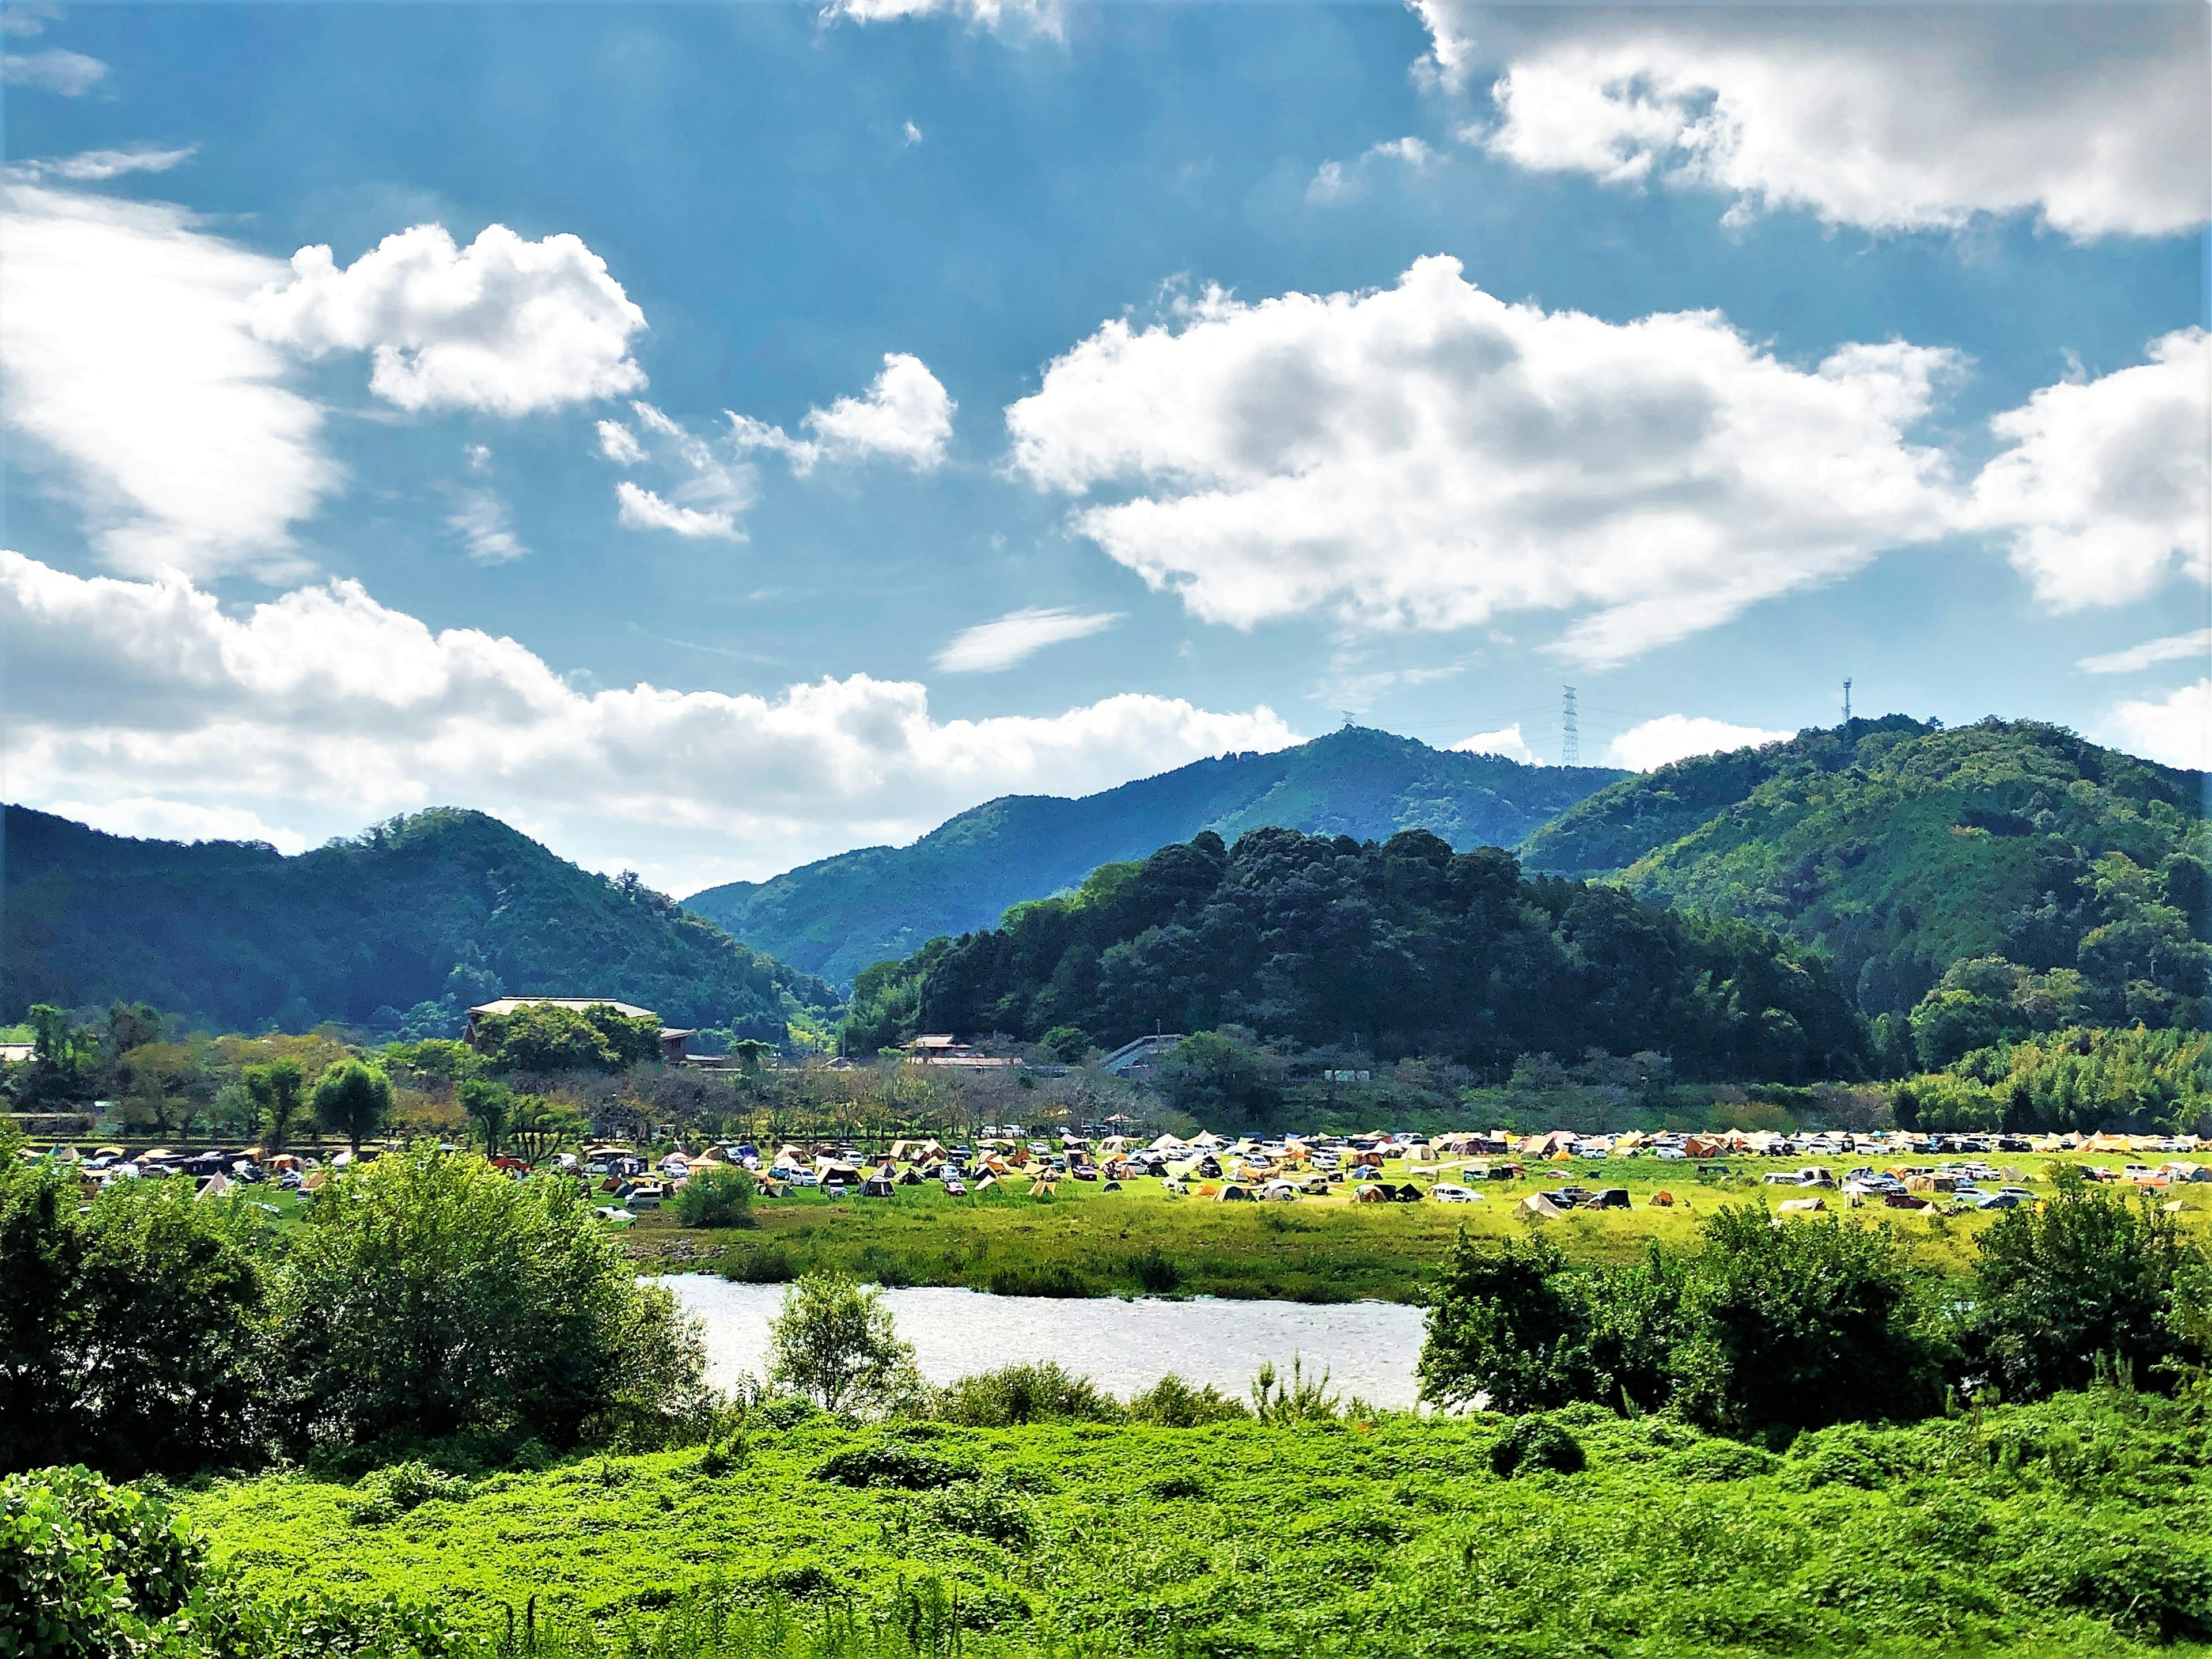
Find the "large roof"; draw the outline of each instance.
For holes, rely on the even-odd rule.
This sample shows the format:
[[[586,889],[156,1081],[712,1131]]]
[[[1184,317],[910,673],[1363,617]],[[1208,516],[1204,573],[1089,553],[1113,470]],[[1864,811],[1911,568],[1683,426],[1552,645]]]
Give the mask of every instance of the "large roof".
[[[511,1013],[523,1007],[550,1005],[580,1011],[596,1006],[609,1006],[627,1018],[659,1020],[656,1012],[605,997],[577,997],[543,996],[501,998],[468,1010],[471,1016],[495,1016]]]

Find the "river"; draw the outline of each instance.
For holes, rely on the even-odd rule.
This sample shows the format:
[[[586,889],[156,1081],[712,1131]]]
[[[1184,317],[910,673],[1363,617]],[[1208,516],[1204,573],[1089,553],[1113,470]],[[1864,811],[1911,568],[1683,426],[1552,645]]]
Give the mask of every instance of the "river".
[[[1285,1374],[1294,1355],[1302,1358],[1309,1378],[1328,1369],[1332,1389],[1381,1407],[1405,1408],[1415,1403],[1414,1366],[1423,1337],[1423,1313],[1417,1308],[1377,1303],[1320,1305],[1266,1300],[1065,1299],[1001,1297],[957,1288],[908,1288],[884,1291],[901,1338],[913,1346],[921,1373],[936,1384],[1012,1364],[1054,1360],[1120,1398],[1143,1391],[1170,1372],[1242,1398],[1260,1364],[1272,1360]],[[727,1387],[742,1373],[765,1370],[769,1323],[781,1304],[783,1287],[733,1283],[710,1275],[686,1274],[660,1279],[704,1325],[711,1382]]]

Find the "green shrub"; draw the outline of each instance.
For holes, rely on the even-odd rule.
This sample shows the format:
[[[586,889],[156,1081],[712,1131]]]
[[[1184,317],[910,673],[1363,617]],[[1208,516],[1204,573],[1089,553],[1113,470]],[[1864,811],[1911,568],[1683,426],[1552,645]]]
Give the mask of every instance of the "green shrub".
[[[799,1276],[798,1267],[787,1250],[780,1243],[771,1242],[757,1244],[732,1244],[723,1253],[716,1270],[727,1280],[753,1284],[780,1284],[791,1282]]]
[[[1586,1455],[1581,1443],[1565,1428],[1538,1413],[1517,1418],[1490,1450],[1492,1472],[1506,1479],[1524,1472],[1546,1471],[1571,1474],[1581,1472],[1586,1467]]]
[[[140,1654],[181,1649],[191,1627],[185,1610],[205,1579],[204,1549],[161,1499],[130,1487],[113,1486],[85,1468],[53,1468],[0,1479],[0,1653],[10,1659],[134,1659]]]
[[[1066,1299],[1084,1298],[1092,1295],[1095,1289],[1087,1279],[1066,1264],[1054,1263],[1048,1266],[1016,1266],[994,1270],[988,1281],[988,1291],[994,1295],[1011,1297],[1033,1297]]]
[[[929,1407],[932,1417],[963,1426],[995,1428],[1054,1419],[1113,1422],[1125,1415],[1121,1407],[1086,1378],[1072,1374],[1053,1361],[1015,1366],[961,1378],[939,1391]]]
[[[754,1186],[750,1176],[741,1170],[712,1170],[693,1176],[677,1191],[675,1211],[683,1225],[694,1228],[737,1228],[750,1225]]]
[[[1127,1267],[1130,1275],[1144,1291],[1153,1295],[1172,1292],[1182,1284],[1184,1276],[1179,1265],[1156,1244],[1128,1258]]]
[[[357,1481],[344,1504],[355,1524],[379,1524],[396,1518],[429,1501],[465,1499],[471,1491],[469,1480],[447,1474],[422,1462],[410,1461],[374,1471]]]
[[[1252,1414],[1242,1401],[1220,1393],[1211,1384],[1196,1388],[1172,1372],[1163,1377],[1151,1389],[1133,1396],[1124,1409],[1130,1422],[1163,1427],[1189,1428],[1247,1419]]]
[[[816,1470],[816,1479],[852,1487],[890,1487],[914,1491],[933,1490],[974,1478],[974,1470],[915,1445],[890,1441],[866,1443],[835,1454]]]
[[[917,1506],[921,1516],[934,1526],[981,1538],[1007,1549],[1028,1550],[1042,1530],[1036,1503],[1005,1478],[994,1476],[956,1485],[946,1490],[932,1493]]]

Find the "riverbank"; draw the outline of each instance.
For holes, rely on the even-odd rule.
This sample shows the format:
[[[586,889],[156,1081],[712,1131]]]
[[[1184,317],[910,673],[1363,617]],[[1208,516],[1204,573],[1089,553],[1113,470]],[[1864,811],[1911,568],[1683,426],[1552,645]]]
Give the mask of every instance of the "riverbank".
[[[1973,1238],[1995,1216],[1887,1210],[1875,1200],[1855,1212],[1837,1191],[1763,1187],[1764,1176],[1820,1163],[1838,1177],[1863,1159],[1720,1161],[1698,1165],[1642,1159],[1583,1160],[1533,1165],[1516,1181],[1484,1182],[1481,1202],[1353,1203],[1344,1188],[1325,1198],[1232,1204],[1169,1194],[1157,1181],[1133,1181],[1110,1193],[1099,1183],[1064,1181],[1047,1197],[1011,1182],[982,1194],[952,1199],[933,1184],[897,1188],[890,1199],[828,1198],[815,1191],[756,1201],[749,1228],[714,1231],[683,1229],[666,1209],[643,1216],[628,1237],[643,1269],[714,1269],[735,1279],[769,1284],[827,1269],[888,1286],[947,1286],[1026,1296],[1196,1295],[1328,1303],[1378,1300],[1417,1304],[1462,1228],[1476,1237],[1544,1233],[1576,1261],[1619,1263],[1639,1259],[1652,1243],[1690,1246],[1699,1218],[1724,1203],[1816,1196],[1856,1216],[1893,1224],[1926,1268],[1960,1273],[1972,1261]],[[1516,1212],[1522,1197],[1567,1185],[1626,1189],[1630,1207],[1533,1221]],[[2212,1186],[2179,1187],[2159,1200],[2182,1203],[2185,1226],[2212,1231]],[[2050,1193],[2049,1159],[2002,1159],[2031,1193]],[[1394,1165],[1381,1178],[1399,1184],[1413,1177]]]
[[[2165,1652],[2212,1636],[2212,1500],[2203,1405],[2108,1392],[1891,1430],[1850,1426],[1801,1437],[1785,1454],[1705,1437],[1665,1419],[1619,1419],[1594,1407],[1557,1413],[1588,1467],[1498,1474],[1494,1453],[1511,1425],[1498,1417],[1232,1423],[1183,1430],[1084,1423],[968,1431],[926,1423],[872,1428],[776,1407],[713,1449],[586,1460],[399,1495],[381,1474],[353,1489],[290,1475],[215,1485],[187,1497],[190,1516],[256,1592],[432,1600],[487,1634],[535,1597],[538,1616],[649,1634],[659,1613],[691,1595],[886,1610],[921,1586],[957,1601],[973,1655],[1122,1651],[1233,1655],[1812,1655],[1990,1651],[2082,1659]]]

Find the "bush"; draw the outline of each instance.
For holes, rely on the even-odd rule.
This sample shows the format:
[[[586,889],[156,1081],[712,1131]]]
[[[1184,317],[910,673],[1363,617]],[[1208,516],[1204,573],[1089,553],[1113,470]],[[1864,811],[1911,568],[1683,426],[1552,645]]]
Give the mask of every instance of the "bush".
[[[1183,1273],[1178,1264],[1158,1247],[1154,1245],[1128,1259],[1128,1270],[1131,1276],[1145,1291],[1153,1294],[1166,1294],[1177,1289],[1183,1281]],[[1267,1218],[1272,1219],[1274,1212],[1270,1211]]]
[[[1516,1419],[1490,1451],[1492,1470],[1502,1478],[1510,1478],[1524,1471],[1548,1471],[1570,1474],[1582,1472],[1588,1462],[1583,1446],[1566,1429],[1540,1414],[1530,1414]]]
[[[740,1170],[712,1170],[694,1176],[677,1192],[675,1208],[682,1225],[696,1228],[738,1228],[749,1225],[754,1188],[750,1176]]]
[[[703,1349],[665,1287],[642,1285],[573,1182],[550,1179],[510,1182],[474,1155],[443,1153],[427,1144],[378,1161],[327,1185],[301,1229],[276,1301],[273,1340],[278,1419],[300,1437],[341,1446],[416,1443],[462,1434],[531,1434],[559,1448],[574,1445],[587,1432],[644,1433],[694,1411],[703,1395]]]
[[[82,1467],[0,1478],[0,1652],[14,1659],[135,1659],[140,1654],[179,1649],[192,1623],[184,1612],[205,1577],[204,1550],[161,1500],[140,1491],[113,1486]]]
[[[444,1473],[420,1462],[407,1462],[377,1470],[360,1480],[343,1501],[350,1520],[356,1524],[375,1524],[395,1519],[430,1501],[465,1499],[471,1489],[469,1480]]]
[[[1248,1419],[1251,1413],[1241,1401],[1221,1394],[1211,1384],[1195,1388],[1172,1372],[1160,1379],[1152,1388],[1131,1398],[1125,1409],[1128,1421],[1156,1426],[1176,1428],[1194,1428],[1217,1423]]]
[[[975,1478],[975,1470],[919,1447],[896,1440],[856,1446],[834,1455],[816,1470],[816,1479],[856,1488],[889,1487],[914,1491],[933,1490]]]
[[[0,1470],[83,1462],[124,1478],[151,1471],[179,1474],[248,1455],[252,1449],[257,1350],[265,1290],[261,1232],[240,1204],[195,1200],[189,1181],[131,1182],[114,1185],[80,1216],[75,1182],[59,1168],[0,1162]]]
[[[721,1256],[717,1268],[724,1279],[737,1282],[757,1284],[786,1284],[799,1277],[799,1271],[788,1251],[781,1244],[771,1242],[751,1246],[732,1245]]]
[[[1024,1551],[1032,1546],[1042,1528],[1035,1501],[1001,1477],[993,1476],[957,1485],[925,1498],[920,1506],[921,1516],[939,1527],[982,1539],[1004,1547]]]
[[[787,1291],[781,1310],[770,1326],[772,1352],[769,1380],[773,1386],[809,1396],[828,1412],[887,1410],[921,1391],[911,1347],[897,1339],[893,1317],[880,1291],[835,1273],[809,1273]]]
[[[1046,1420],[1121,1421],[1122,1408],[1087,1378],[1069,1373],[1054,1361],[1016,1366],[961,1378],[940,1391],[931,1405],[931,1415],[943,1421],[969,1427],[998,1428]]]
[[[1084,1276],[1066,1264],[1057,1263],[1047,1267],[1028,1266],[1010,1267],[995,1270],[989,1278],[988,1287],[991,1294],[1000,1296],[1078,1299],[1091,1296],[1094,1288]]]

